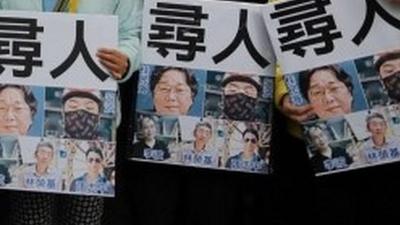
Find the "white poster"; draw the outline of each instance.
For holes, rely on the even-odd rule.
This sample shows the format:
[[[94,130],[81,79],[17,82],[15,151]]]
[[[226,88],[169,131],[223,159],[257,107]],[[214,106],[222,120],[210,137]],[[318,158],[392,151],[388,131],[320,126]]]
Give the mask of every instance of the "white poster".
[[[143,65],[140,75],[136,104],[135,133],[133,147],[129,153],[129,157],[134,160],[216,169],[221,169],[259,173],[271,173],[271,168],[269,163],[272,103],[275,61],[263,20],[261,6],[226,2],[202,1],[167,1],[151,0],[145,1],[143,25]]]
[[[345,0],[325,1],[311,0],[307,1],[290,0],[266,6],[263,15],[277,56],[277,60],[282,67],[284,84],[289,88],[288,96],[293,104],[311,110],[308,118],[303,121],[304,134],[307,139],[310,159],[315,171],[319,175],[393,162],[400,161],[399,111],[400,91],[400,8],[384,0]]]
[[[117,18],[110,16],[97,16],[7,11],[0,11],[0,187],[6,189],[91,195],[114,196],[114,182],[112,178],[115,160],[116,96],[117,84],[97,61],[96,52],[101,47],[116,47],[118,39],[117,32]]]

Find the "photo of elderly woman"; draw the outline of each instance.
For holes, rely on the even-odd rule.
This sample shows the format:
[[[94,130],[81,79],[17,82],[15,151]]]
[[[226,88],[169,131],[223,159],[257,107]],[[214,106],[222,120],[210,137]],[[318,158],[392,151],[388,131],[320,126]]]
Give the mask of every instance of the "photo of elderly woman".
[[[43,110],[44,88],[9,84],[0,84],[0,134],[13,134],[18,135],[41,136],[43,128]]]

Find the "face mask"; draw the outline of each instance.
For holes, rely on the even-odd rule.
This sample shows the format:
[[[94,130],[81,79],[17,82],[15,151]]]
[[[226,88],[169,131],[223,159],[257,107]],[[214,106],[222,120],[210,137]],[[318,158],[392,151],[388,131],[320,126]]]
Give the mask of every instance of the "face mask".
[[[238,93],[240,94],[226,95],[224,97],[224,108],[223,110],[224,114],[228,119],[244,121],[254,121],[256,117],[256,113],[255,111],[257,100],[256,98],[250,97],[242,93]]]
[[[388,92],[389,97],[394,100],[396,101],[400,101],[400,71],[398,72],[393,73],[395,74],[390,75],[384,79],[383,80],[384,83]]]
[[[99,115],[91,113],[84,110],[77,110],[75,111],[65,112],[65,116],[64,120],[65,124],[65,130],[67,138],[83,139],[92,140],[97,138],[97,131],[96,129],[99,122]]]

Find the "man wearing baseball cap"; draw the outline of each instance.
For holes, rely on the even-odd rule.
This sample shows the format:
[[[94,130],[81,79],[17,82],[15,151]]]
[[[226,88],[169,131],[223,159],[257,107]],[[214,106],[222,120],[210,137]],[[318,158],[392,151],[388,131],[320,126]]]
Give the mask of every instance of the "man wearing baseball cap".
[[[64,126],[65,138],[83,139],[88,140],[93,140],[98,138],[98,133],[97,129],[100,121],[100,113],[102,109],[102,104],[101,95],[100,91],[92,89],[79,89],[65,88],[62,97]]]
[[[375,67],[381,78],[384,84],[387,91],[388,95],[393,103],[400,103],[400,50],[395,51],[391,51],[376,55],[374,58]]]
[[[257,117],[256,108],[257,102],[257,98],[261,90],[261,82],[260,77],[253,75],[234,73],[230,73],[225,73],[222,81],[223,93],[223,117],[229,119],[243,121],[255,121]]]

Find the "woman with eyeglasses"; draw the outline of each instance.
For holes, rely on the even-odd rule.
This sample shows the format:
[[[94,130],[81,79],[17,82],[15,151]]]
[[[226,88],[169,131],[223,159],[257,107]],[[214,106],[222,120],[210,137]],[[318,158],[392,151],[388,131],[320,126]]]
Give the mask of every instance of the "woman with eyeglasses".
[[[268,173],[268,166],[259,154],[258,151],[259,136],[257,131],[254,129],[246,129],[242,134],[243,141],[244,143],[244,147],[243,151],[236,155],[229,157],[226,163],[226,168],[228,168],[236,170],[240,170],[256,172]]]
[[[91,193],[106,194],[114,194],[114,189],[110,181],[104,176],[103,171],[103,161],[104,157],[102,151],[97,148],[89,148],[86,153],[87,172],[80,177],[73,180],[70,187],[70,191],[75,192]]]

